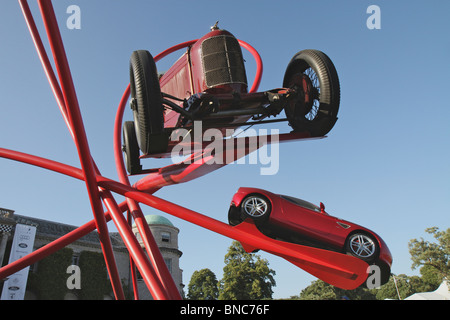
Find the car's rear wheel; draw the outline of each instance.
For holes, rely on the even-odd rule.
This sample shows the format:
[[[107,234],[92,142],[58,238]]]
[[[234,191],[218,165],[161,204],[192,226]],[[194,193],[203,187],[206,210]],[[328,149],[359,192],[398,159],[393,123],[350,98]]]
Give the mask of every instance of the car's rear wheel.
[[[164,128],[164,117],[161,92],[156,66],[153,58],[149,52],[145,50],[139,50],[133,52],[130,59],[130,81],[131,107],[133,111],[137,138],[139,147],[144,154],[149,153],[150,134],[157,135],[162,133]]]
[[[346,253],[368,262],[375,260],[377,256],[379,251],[378,244],[375,238],[367,233],[361,232],[357,232],[352,234],[351,234],[347,240],[346,245]]]
[[[291,60],[286,70],[283,82],[283,87],[296,89],[298,94],[296,99],[288,104],[285,108],[285,112],[289,123],[294,131],[309,132],[311,136],[322,136],[328,133],[333,127],[336,121],[340,102],[340,87],[337,72],[332,62],[328,56],[322,52],[317,50],[304,50],[297,53]]]
[[[270,202],[266,197],[259,195],[249,195],[242,201],[241,206],[241,212],[244,218],[250,218],[256,221],[261,222],[267,220],[271,212],[271,206]]]
[[[239,209],[234,205],[231,205],[229,209],[228,216],[228,221],[231,226],[235,226],[241,223],[242,221]]]

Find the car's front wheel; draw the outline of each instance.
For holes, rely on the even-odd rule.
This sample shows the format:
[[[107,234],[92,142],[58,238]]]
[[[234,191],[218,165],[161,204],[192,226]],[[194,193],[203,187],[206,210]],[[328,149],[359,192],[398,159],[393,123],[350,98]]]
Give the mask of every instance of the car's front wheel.
[[[241,212],[244,218],[244,219],[249,217],[256,221],[266,221],[270,214],[271,210],[271,206],[270,201],[266,198],[260,195],[250,195],[243,200],[241,206]]]
[[[295,100],[290,102],[285,108],[285,112],[290,126],[296,131],[302,132],[304,131],[308,132],[313,136],[322,136],[328,133],[333,127],[336,121],[340,102],[340,86],[337,72],[330,58],[322,52],[317,50],[304,50],[299,52],[293,57],[288,66],[284,76],[283,87],[296,89],[298,96]]]
[[[367,233],[362,232],[358,232],[349,236],[349,237],[346,243],[346,253],[365,261],[373,261],[377,257],[379,249],[378,248],[378,244],[375,238]]]
[[[164,129],[164,108],[163,110],[161,91],[156,66],[152,56],[147,50],[138,50],[133,52],[130,61],[130,83],[131,107],[133,111],[136,134],[139,147],[144,154],[148,154],[151,150],[150,141],[150,136],[161,134]]]

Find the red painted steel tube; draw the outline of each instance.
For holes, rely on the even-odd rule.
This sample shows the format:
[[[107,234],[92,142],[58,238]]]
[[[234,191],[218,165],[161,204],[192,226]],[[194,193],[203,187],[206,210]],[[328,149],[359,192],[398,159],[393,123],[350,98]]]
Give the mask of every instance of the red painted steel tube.
[[[170,296],[162,284],[162,283],[144,253],[138,241],[132,232],[131,228],[126,221],[122,213],[117,211],[117,205],[113,197],[106,193],[104,195],[105,204],[109,211],[113,220],[114,221],[119,232],[126,245],[136,264],[146,284],[154,298],[160,300],[166,300],[170,298]]]
[[[112,191],[187,221],[245,244],[280,256],[288,260],[320,278],[326,278],[329,283],[336,284],[347,289],[356,288],[365,280],[367,264],[356,258],[323,250],[286,243],[270,239],[255,231],[250,231],[235,227],[231,227],[227,224],[170,202],[142,192],[123,184],[100,176],[96,176],[98,183],[101,187]],[[30,164],[78,178],[83,178],[79,170],[70,166],[38,157],[0,148],[0,156]]]
[[[158,299],[167,299],[168,297],[165,291],[151,267],[142,249],[133,234],[129,226],[121,213],[127,209],[126,201],[119,206],[113,202],[115,201],[105,192],[105,203],[109,210],[108,218],[113,218],[120,233],[134,261],[137,261],[137,266],[143,276],[144,280],[149,287],[152,296]],[[96,227],[94,219],[88,223],[53,242],[31,253],[25,257],[0,269],[0,278],[6,277],[43,258],[60,249],[93,231]],[[0,148],[0,157],[27,163],[71,176],[80,180],[84,180],[84,176],[81,170],[76,168],[64,165],[50,160]],[[115,208],[120,208],[120,212]],[[128,229],[123,227],[128,225]]]
[[[149,290],[155,298],[162,299],[167,298],[164,288],[159,284],[155,282],[156,276],[152,270],[145,255],[141,249],[139,244],[130,230],[126,230],[125,225],[129,227],[122,214],[118,212],[114,203],[113,199],[106,194],[106,203],[110,212],[110,216],[116,219],[117,226],[123,237],[123,232],[128,232],[125,236],[124,241],[146,282],[146,284],[150,285]],[[69,236],[62,237],[63,241],[41,249],[30,254],[26,261],[21,260],[0,269],[0,273],[1,277],[5,277],[41,259],[45,256],[60,249],[71,242],[88,233],[95,229],[94,219],[79,230],[71,232]],[[82,170],[53,161],[23,153],[0,148],[0,157],[22,162],[68,175],[79,180],[84,180],[84,176]],[[122,210],[125,211],[126,207],[121,203]]]
[[[182,299],[177,288],[151,232],[146,222],[138,203],[131,199],[127,198],[127,202],[137,227],[148,253],[150,259],[160,280],[163,284],[172,299]],[[121,99],[116,116],[114,130],[114,151],[116,167],[120,181],[124,184],[130,186],[130,182],[126,173],[121,145],[121,135],[124,109],[130,92],[130,88],[129,84]],[[158,189],[148,190],[148,192],[153,192]]]
[[[139,300],[139,289],[137,283],[137,278],[136,267],[133,259],[130,254],[130,273],[132,282],[132,286],[135,300]],[[127,221],[130,227],[132,226],[132,218],[130,210],[128,208],[127,213]]]
[[[38,31],[33,17],[30,9],[28,5],[27,0],[19,0],[20,5],[26,22],[34,44],[49,83],[58,105],[72,137],[74,138],[74,134],[67,117],[67,111],[65,106],[64,99],[62,92],[55,74],[54,72]]]
[[[89,148],[74,86],[57,21],[54,12],[51,0],[38,0],[38,2],[52,51],[60,82],[69,121],[75,137],[75,141],[84,175],[87,189],[91,205],[100,239],[105,260],[115,295],[119,299],[124,299],[124,296],[112,247],[102,205],[100,200],[98,187],[95,178],[95,171]]]
[[[174,52],[187,47],[194,44],[198,39],[194,40],[192,40],[178,44],[165,50],[154,57],[154,61],[156,62],[163,58],[164,57]]]
[[[114,153],[116,169],[119,177],[119,180],[124,183],[130,184],[126,171],[124,163],[122,147],[122,137],[121,139],[123,116],[130,93],[130,85],[128,85],[120,100],[118,109],[116,113],[116,117],[115,120],[113,137]]]
[[[170,299],[175,300],[181,300],[181,296],[176,286],[172,276],[163,258],[159,248],[143,215],[140,209],[135,212],[135,222],[142,239],[144,243],[145,248],[147,248],[147,252],[152,263],[156,270],[157,275],[165,289],[169,295]]]
[[[36,48],[45,72],[61,112],[72,137],[75,141],[75,136],[72,127],[68,118],[67,110],[62,93],[55,75],[54,73],[38,32],[29,8],[27,2],[22,0],[19,0],[23,13]],[[113,283],[113,290],[116,297],[124,298],[122,288],[117,285],[118,281],[118,272],[113,269],[118,269],[113,266],[112,272],[117,274],[112,276],[110,272],[111,279],[116,279],[116,284]],[[109,264],[107,265],[109,273],[110,271]]]
[[[88,223],[42,248],[19,260],[0,269],[0,278],[4,278],[58,250],[85,235],[96,229],[95,219]],[[0,148],[0,157],[26,163],[63,174],[67,175],[80,180],[84,180],[84,176],[82,170],[50,160],[11,150]],[[147,282],[152,284],[149,290],[155,298],[166,299],[165,293],[161,293],[161,285],[153,283],[153,278],[158,279],[149,269],[150,268],[142,249],[130,229],[131,235],[128,234],[129,237],[124,239],[125,243],[142,274]],[[108,216],[109,220],[112,217],[111,212],[113,212],[117,220],[124,218],[120,213],[128,209],[126,202],[122,203],[119,207],[121,211],[117,212],[116,206],[106,194],[108,209],[110,209]],[[128,224],[123,220],[117,224],[118,229],[123,232],[123,227]],[[155,286],[160,291],[154,291]],[[152,278],[145,275],[152,275]]]
[[[19,259],[0,268],[0,279],[3,279],[40,260],[65,247],[73,242],[95,230],[95,223],[93,220],[85,224],[52,242],[42,247],[35,250],[29,254]]]
[[[95,222],[96,221],[92,220],[87,223],[51,242],[42,247],[35,250],[31,253],[11,263],[0,268],[0,279],[5,278],[18,271],[48,256],[85,236],[96,229]],[[119,209],[125,211],[127,207],[126,201],[119,205]],[[108,211],[105,215],[107,221],[112,220]],[[82,174],[80,169],[80,175],[76,175],[82,180]]]
[[[253,56],[256,62],[256,72],[254,81],[249,93],[257,92],[258,89],[262,78],[263,70],[263,65],[262,60],[259,54],[256,49],[246,42],[241,40],[238,40],[241,46],[248,50]]]
[[[51,2],[39,1],[40,8],[51,44],[60,79],[64,88],[62,93],[52,69],[47,55],[46,54],[30,11],[27,2],[23,0],[18,0],[21,6],[31,34],[51,87],[66,123],[79,150],[89,151],[87,143],[87,139],[83,139],[83,134],[77,139],[73,131],[70,118],[75,116],[75,126],[83,122],[77,120],[77,110],[68,110],[66,105],[71,102],[79,109],[73,84],[68,66],[67,60],[58,28],[53,34],[51,31],[52,26],[57,26]],[[85,180],[91,200],[91,204],[93,208],[94,216],[98,218],[99,214],[96,214],[95,207],[99,208],[98,204],[99,200],[92,200],[92,198],[97,199],[94,184],[89,184],[89,173],[85,175]],[[89,161],[91,161],[92,172],[91,177],[95,169],[95,165],[90,157],[80,154],[80,158],[84,172],[89,171]],[[186,47],[195,42],[194,40],[172,47],[160,54],[157,60],[170,53],[180,49]],[[152,234],[144,228],[149,226],[141,221],[138,224],[145,238],[145,234]],[[96,219],[96,224],[98,228],[100,237],[102,238],[101,227]],[[137,220],[141,220],[143,216],[139,216]],[[149,245],[149,240],[147,239],[147,248]],[[105,258],[107,261],[107,254],[105,251]],[[80,131],[84,134],[84,128]],[[58,56],[61,60],[58,63]],[[79,118],[81,121],[81,114]]]
[[[51,88],[53,92],[58,105],[63,116],[66,124],[71,134],[73,139],[75,139],[68,117],[63,95],[57,79],[54,72],[47,55],[32,15],[26,0],[19,0],[24,16],[37,51]]]

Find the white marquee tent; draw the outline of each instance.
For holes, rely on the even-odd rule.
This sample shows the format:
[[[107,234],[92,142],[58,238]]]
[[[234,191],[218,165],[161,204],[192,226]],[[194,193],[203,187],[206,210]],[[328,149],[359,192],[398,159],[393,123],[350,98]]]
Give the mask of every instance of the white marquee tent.
[[[416,293],[404,299],[407,300],[450,300],[450,284],[448,280],[444,280],[440,286],[436,290],[432,292]]]

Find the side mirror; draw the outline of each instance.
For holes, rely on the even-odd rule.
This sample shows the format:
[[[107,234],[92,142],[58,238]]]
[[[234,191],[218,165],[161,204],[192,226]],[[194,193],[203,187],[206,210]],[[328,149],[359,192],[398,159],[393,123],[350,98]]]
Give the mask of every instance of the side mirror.
[[[320,207],[321,213],[326,213],[325,210],[325,206],[321,201],[320,203]]]

